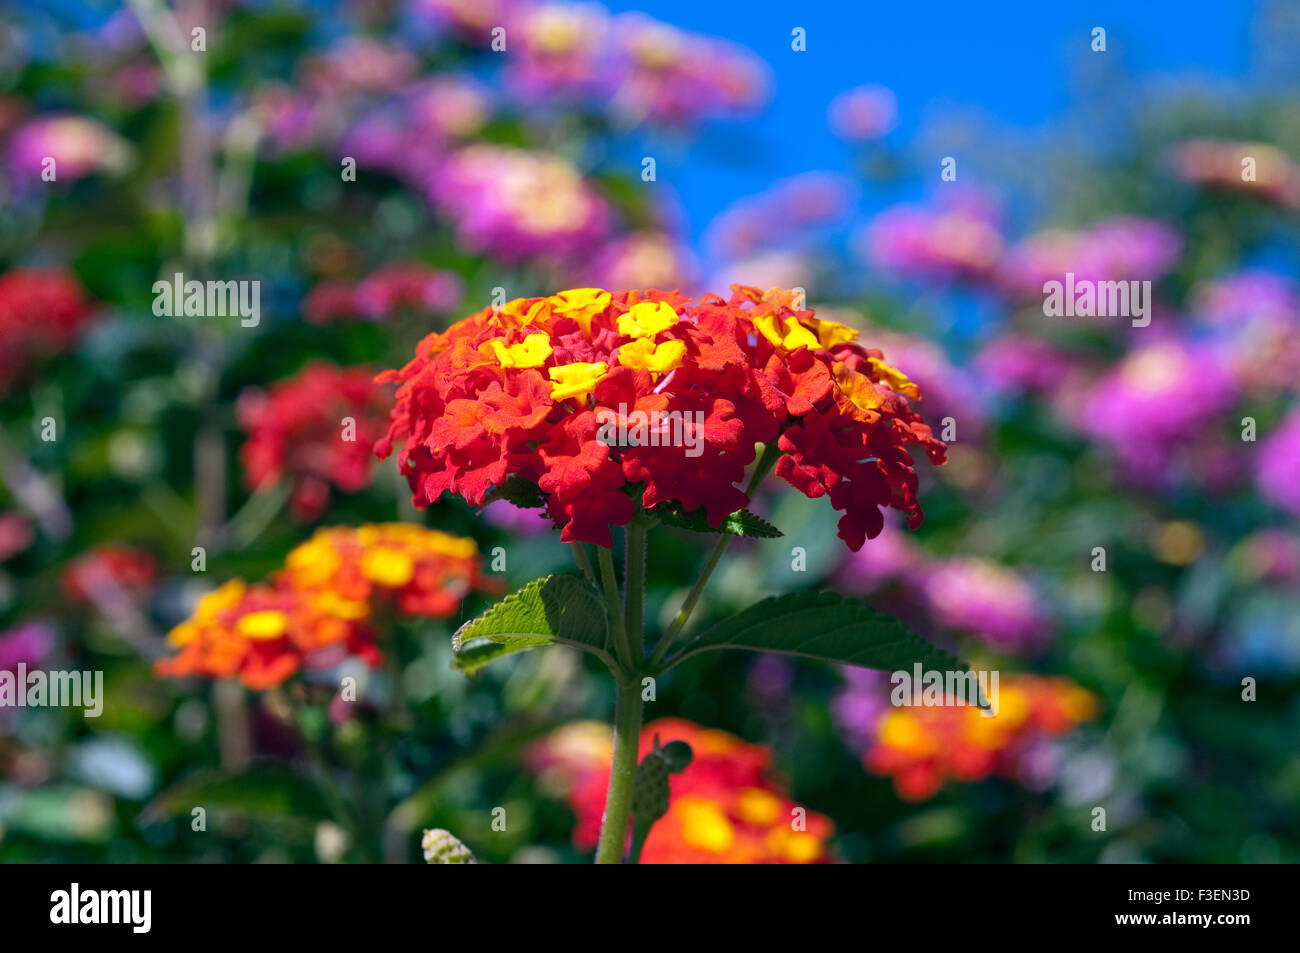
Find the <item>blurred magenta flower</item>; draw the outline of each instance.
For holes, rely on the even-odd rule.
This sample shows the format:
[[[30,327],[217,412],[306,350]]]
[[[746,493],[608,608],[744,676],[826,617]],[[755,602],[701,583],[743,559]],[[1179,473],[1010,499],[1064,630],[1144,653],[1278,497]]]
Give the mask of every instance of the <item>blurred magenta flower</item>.
[[[434,205],[454,222],[459,239],[471,250],[488,253],[506,262],[518,262],[533,258],[565,258],[590,251],[612,228],[612,212],[608,204],[569,161],[553,155],[486,144],[473,144],[452,154],[431,186]]]
[[[130,162],[130,150],[126,142],[108,127],[90,117],[64,114],[42,114],[26,121],[13,130],[7,142],[6,157],[9,173],[17,183],[28,184],[42,182],[48,159],[54,159],[53,170],[56,182],[74,181],[100,171],[121,172]]]
[[[877,139],[892,131],[897,122],[898,106],[894,93],[886,87],[875,85],[863,85],[842,92],[832,100],[828,109],[828,121],[833,132],[841,138],[851,142],[863,142]]]
[[[989,202],[972,193],[963,193],[960,197],[946,198],[932,204],[902,203],[891,206],[878,214],[854,239],[859,252],[871,264],[882,272],[935,281],[978,280],[990,275],[1000,260],[1004,243],[994,210]]]
[[[1007,394],[1025,393],[1035,395],[1051,394],[1076,367],[1076,361],[1067,351],[1025,334],[1011,332],[1003,334],[989,342],[976,356],[974,363],[981,381],[992,391]]]
[[[1158,280],[1174,267],[1182,246],[1182,239],[1175,230],[1162,223],[1134,216],[1125,216],[1102,221],[1081,232],[1051,229],[1036,233],[1018,243],[1009,250],[999,271],[1003,288],[1011,294],[1031,299],[1042,295],[1044,282],[1061,281],[1067,272],[1073,273],[1076,280],[1104,281],[1111,280]]]
[[[1240,271],[1195,287],[1191,296],[1196,315],[1202,322],[1211,326],[1214,339],[1244,390],[1253,394],[1270,394],[1297,389],[1300,385],[1300,296],[1293,280],[1267,271]]]
[[[609,60],[611,22],[608,11],[597,3],[560,3],[556,2],[527,7],[517,14],[510,27],[509,59],[505,76],[507,85],[522,99],[529,102],[545,99],[582,99],[595,95],[609,95],[618,80]]]
[[[936,620],[947,627],[972,633],[996,650],[1016,653],[1037,651],[1045,646],[1051,634],[1048,614],[1031,584],[1017,571],[985,559],[970,557],[943,560],[932,563],[923,581],[923,594]]]
[[[1261,442],[1256,472],[1256,481],[1260,492],[1266,499],[1295,516],[1300,516],[1300,410],[1293,410],[1269,436]]]
[[[54,649],[55,641],[54,632],[48,624],[41,622],[24,622],[0,632],[0,671],[15,671],[20,662],[32,668],[41,665]]]
[[[622,71],[611,107],[627,125],[651,122],[687,124],[705,117],[743,113],[761,104],[769,94],[770,78],[765,64],[748,50],[730,42],[684,31],[640,13],[627,13],[614,18],[614,59]]]
[[[1077,426],[1109,447],[1132,474],[1162,483],[1172,476],[1171,462],[1176,450],[1201,433],[1214,417],[1233,403],[1239,387],[1218,353],[1209,347],[1171,338],[1146,345],[1132,352],[1098,382],[1075,410]]]
[[[553,530],[554,524],[542,509],[518,507],[505,499],[499,499],[488,504],[482,509],[481,514],[485,521],[493,526],[513,534],[523,536],[535,536]]]
[[[884,530],[871,544],[854,553],[848,553],[839,568],[836,581],[839,587],[849,594],[866,595],[893,581],[899,581],[909,586],[923,581],[930,561],[928,555],[912,541],[910,535],[900,530],[892,518],[886,520]]]

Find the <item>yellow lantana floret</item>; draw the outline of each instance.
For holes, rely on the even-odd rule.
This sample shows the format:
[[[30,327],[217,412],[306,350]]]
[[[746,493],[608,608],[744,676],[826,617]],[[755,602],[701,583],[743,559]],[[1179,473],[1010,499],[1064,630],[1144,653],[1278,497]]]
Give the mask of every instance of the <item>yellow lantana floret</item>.
[[[803,346],[815,349],[821,346],[817,336],[793,316],[785,318],[783,326],[779,324],[775,314],[767,314],[754,319],[755,326],[773,345],[791,351]]]
[[[673,340],[656,345],[651,338],[645,337],[621,346],[618,352],[619,363],[627,367],[646,370],[657,376],[675,369],[683,363],[686,353],[686,347],[684,342]]]
[[[538,332],[527,335],[522,343],[507,346],[499,339],[493,339],[488,342],[498,362],[505,368],[534,368],[542,366],[553,352],[548,334]]]
[[[564,291],[550,298],[553,315],[573,318],[580,326],[584,335],[590,337],[592,318],[608,307],[612,299],[611,294],[603,289],[595,288],[583,288]]]
[[[618,318],[618,330],[621,335],[637,338],[652,338],[659,333],[677,324],[679,319],[676,311],[665,302],[642,301],[632,306],[629,311]]]
[[[608,371],[606,362],[578,362],[571,364],[552,367],[547,372],[553,383],[551,398],[556,401],[570,398],[586,398]]]

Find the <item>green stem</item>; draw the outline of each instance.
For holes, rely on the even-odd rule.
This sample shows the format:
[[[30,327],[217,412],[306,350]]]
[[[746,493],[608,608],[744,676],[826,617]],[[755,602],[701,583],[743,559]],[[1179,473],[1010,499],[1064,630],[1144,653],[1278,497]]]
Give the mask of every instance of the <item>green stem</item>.
[[[606,597],[609,620],[613,630],[620,664],[630,671],[634,669],[637,661],[632,654],[628,642],[619,595],[618,585],[610,549],[598,545],[598,558]]]
[[[647,667],[652,673],[661,662],[689,619],[707,583],[730,542],[731,534],[721,534],[697,580],[689,592],[671,626],[659,642],[647,663]],[[764,450],[755,467],[745,494],[752,499],[755,492],[777,461],[780,453],[776,440],[765,445]]]
[[[634,678],[620,678],[615,701],[615,723],[613,756],[603,824],[596,857],[597,864],[622,864],[629,824],[638,758],[642,713],[642,705],[639,686]]]
[[[584,544],[580,542],[571,543],[574,553],[576,563],[583,574],[592,585],[597,585],[596,578]]]
[[[639,515],[626,529],[626,555],[624,589],[625,621],[633,669],[641,663],[643,655],[643,634],[646,572],[647,528]]]

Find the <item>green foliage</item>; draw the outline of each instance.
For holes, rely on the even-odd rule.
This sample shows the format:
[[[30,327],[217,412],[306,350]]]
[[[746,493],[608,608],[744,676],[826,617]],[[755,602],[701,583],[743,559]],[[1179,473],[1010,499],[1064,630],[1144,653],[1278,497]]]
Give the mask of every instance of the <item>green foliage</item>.
[[[745,508],[729,516],[716,528],[710,524],[702,507],[690,513],[685,513],[678,505],[664,505],[655,510],[654,515],[667,525],[703,533],[717,533],[754,538],[777,538],[784,535],[779,529]]]
[[[480,616],[462,626],[453,636],[456,667],[469,673],[502,656],[542,645],[560,643],[607,658],[608,625],[604,606],[595,588],[576,575],[558,574],[535,580],[497,603]]]
[[[805,592],[773,597],[761,601],[691,637],[668,657],[669,668],[692,655],[711,650],[738,649],[773,652],[886,671],[908,668],[919,661],[926,670],[949,670],[965,668],[964,664],[943,650],[933,647],[897,619],[871,609],[861,601],[830,592]]]

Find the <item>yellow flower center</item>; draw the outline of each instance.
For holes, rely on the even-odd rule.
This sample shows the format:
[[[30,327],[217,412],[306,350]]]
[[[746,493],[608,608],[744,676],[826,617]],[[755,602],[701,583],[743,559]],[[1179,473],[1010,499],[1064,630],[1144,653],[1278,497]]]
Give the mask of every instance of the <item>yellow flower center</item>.
[[[245,614],[237,621],[236,630],[239,635],[252,640],[267,640],[277,638],[284,634],[288,626],[288,618],[284,613],[277,610],[262,610]]]
[[[739,797],[736,806],[737,812],[742,819],[749,823],[761,826],[772,825],[781,815],[781,800],[764,789],[750,787],[744,790]]]
[[[677,810],[681,818],[683,841],[689,846],[714,853],[725,853],[735,841],[735,830],[717,803],[695,796],[686,795],[679,799]]]
[[[403,551],[386,547],[378,547],[364,552],[360,565],[361,572],[366,578],[384,587],[393,588],[401,587],[411,580],[414,570],[414,562],[411,556]]]

